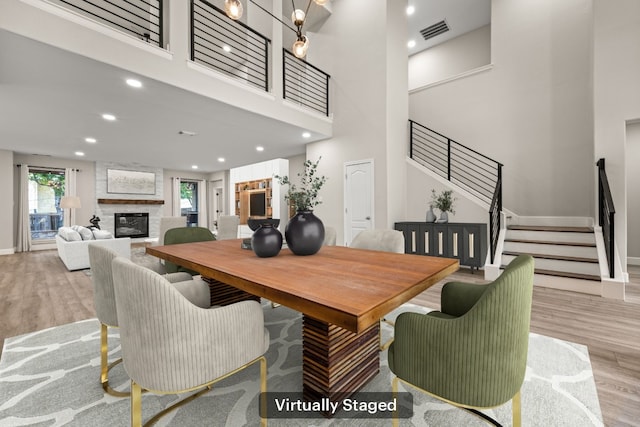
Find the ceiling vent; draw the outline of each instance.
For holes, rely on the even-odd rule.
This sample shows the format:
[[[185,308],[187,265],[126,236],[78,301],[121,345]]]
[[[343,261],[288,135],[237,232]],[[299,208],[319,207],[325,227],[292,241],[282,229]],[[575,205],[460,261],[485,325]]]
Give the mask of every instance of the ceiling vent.
[[[420,30],[421,35],[423,36],[424,40],[428,40],[439,35],[449,31],[449,27],[445,20],[442,21]]]

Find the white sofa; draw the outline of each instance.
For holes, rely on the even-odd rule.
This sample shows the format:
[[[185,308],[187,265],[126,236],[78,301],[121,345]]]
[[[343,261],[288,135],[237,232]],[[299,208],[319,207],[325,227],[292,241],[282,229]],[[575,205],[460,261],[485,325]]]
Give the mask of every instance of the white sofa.
[[[89,235],[85,230],[92,234],[91,230],[85,228],[78,234],[81,236],[79,240],[76,235],[70,231],[71,227],[62,227],[56,236],[56,243],[59,256],[69,271],[90,268],[88,250],[88,245],[93,244],[109,247],[120,255],[130,259],[131,255],[131,238],[120,238],[116,239],[103,232],[96,234],[101,237],[97,239],[88,237]],[[81,239],[83,235],[86,239]],[[76,227],[81,229],[84,227]]]

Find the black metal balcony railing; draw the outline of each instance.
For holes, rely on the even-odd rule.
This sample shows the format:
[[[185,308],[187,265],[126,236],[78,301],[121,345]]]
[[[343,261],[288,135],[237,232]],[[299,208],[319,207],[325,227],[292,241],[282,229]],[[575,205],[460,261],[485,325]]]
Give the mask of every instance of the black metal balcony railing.
[[[269,90],[269,52],[270,40],[241,22],[229,19],[223,11],[205,0],[191,0],[191,60],[233,78],[238,79],[267,91]]]
[[[52,0],[76,12],[116,29],[154,45],[163,48],[163,0],[63,0]]]
[[[320,112],[325,115],[329,116],[329,82],[330,76],[321,70],[305,61],[295,57],[290,51],[283,49],[283,98]]]
[[[598,167],[598,213],[599,225],[602,229],[603,236],[610,277],[614,279],[615,273],[615,220],[615,209],[611,192],[605,168],[605,159],[601,157],[596,164]]]
[[[493,264],[501,225],[502,199],[502,164],[480,153],[418,123],[410,120],[410,156],[409,157],[489,204],[490,221],[489,225],[491,261]]]

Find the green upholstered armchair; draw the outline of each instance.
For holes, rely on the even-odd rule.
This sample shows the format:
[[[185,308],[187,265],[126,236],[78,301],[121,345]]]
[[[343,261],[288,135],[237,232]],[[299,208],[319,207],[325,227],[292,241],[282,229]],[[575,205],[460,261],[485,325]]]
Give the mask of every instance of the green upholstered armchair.
[[[179,227],[167,230],[164,237],[164,244],[167,245],[196,242],[217,240],[213,234],[209,229],[202,227]],[[165,261],[165,269],[167,273],[186,272],[192,275],[196,275],[199,273],[177,265],[168,261]]]
[[[478,415],[477,409],[496,407],[513,399],[513,426],[520,426],[520,389],[524,379],[526,369],[534,271],[534,261],[531,256],[521,255],[512,261],[495,281],[486,285],[451,282],[444,285],[441,295],[441,312],[432,312],[428,314],[403,313],[397,317],[394,332],[394,341],[388,352],[389,367],[396,376],[393,381],[393,388],[396,392],[399,379],[435,397],[457,406],[470,409]]]

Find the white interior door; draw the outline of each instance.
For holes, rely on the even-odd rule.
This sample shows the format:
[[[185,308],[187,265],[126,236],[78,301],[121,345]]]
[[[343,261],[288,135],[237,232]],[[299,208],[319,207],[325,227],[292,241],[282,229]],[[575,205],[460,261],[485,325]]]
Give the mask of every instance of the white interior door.
[[[345,163],[345,241],[345,245],[349,246],[352,240],[360,231],[374,228],[374,211],[373,160],[362,160],[364,161],[350,162]]]

